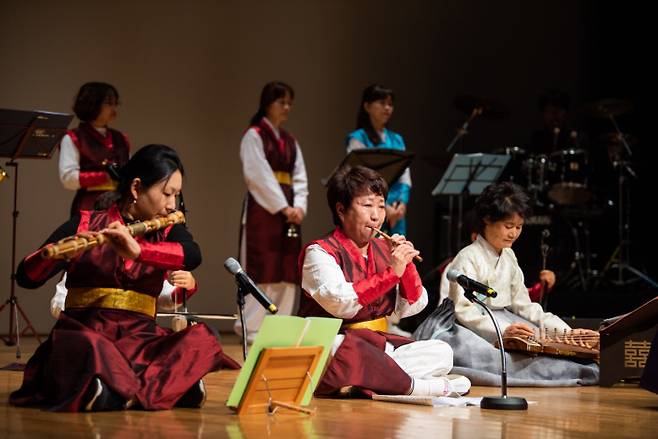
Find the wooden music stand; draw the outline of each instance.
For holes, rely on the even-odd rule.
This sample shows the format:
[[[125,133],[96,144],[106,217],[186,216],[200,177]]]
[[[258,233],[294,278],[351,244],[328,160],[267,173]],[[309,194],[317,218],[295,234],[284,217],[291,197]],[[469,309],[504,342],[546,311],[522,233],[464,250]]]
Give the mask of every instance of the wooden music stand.
[[[274,413],[277,407],[282,407],[313,415],[314,411],[300,406],[304,395],[311,382],[311,378],[318,365],[324,346],[309,346],[307,347],[277,347],[267,348],[262,351],[237,409],[237,415],[264,413]]]

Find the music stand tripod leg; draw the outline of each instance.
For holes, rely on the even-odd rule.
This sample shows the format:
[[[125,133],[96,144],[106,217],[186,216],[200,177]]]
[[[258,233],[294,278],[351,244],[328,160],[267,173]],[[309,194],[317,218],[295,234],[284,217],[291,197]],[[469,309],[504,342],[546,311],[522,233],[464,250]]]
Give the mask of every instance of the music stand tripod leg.
[[[25,334],[29,329],[40,344],[41,342],[42,344],[41,338],[32,324],[28,318],[26,314],[20,305],[16,299],[16,301],[15,306],[22,316],[26,324],[26,325],[20,333],[20,335],[25,335]],[[18,326],[18,321],[17,324]]]
[[[0,122],[0,129],[10,126],[13,133],[18,126],[22,131],[3,142],[0,156],[10,158],[6,165],[14,168],[12,237],[11,276],[11,287],[10,296],[6,303],[0,308],[1,312],[6,305],[10,304],[10,322],[9,335],[5,341],[8,345],[16,341],[17,349],[17,358],[20,358],[20,337],[21,333],[18,328],[18,311],[28,324],[24,330],[31,330],[40,342],[39,338],[34,327],[23,310],[19,305],[15,293],[17,219],[19,215],[17,199],[18,195],[19,168],[17,160],[21,158],[30,158],[47,159],[51,158],[54,151],[74,115],[70,114],[36,111],[10,110],[3,110]]]

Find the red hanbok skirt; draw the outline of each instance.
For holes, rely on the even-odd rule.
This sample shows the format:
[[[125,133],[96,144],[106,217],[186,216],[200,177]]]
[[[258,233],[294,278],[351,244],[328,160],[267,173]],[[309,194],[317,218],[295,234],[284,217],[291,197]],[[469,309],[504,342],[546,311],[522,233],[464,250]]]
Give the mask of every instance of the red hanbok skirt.
[[[336,394],[341,388],[351,386],[366,396],[370,396],[374,393],[394,395],[406,394],[411,387],[412,379],[390,356],[385,353],[385,346],[387,341],[396,348],[414,341],[408,338],[367,329],[352,329],[345,331],[345,337],[328,366],[315,392],[316,396],[331,396]]]
[[[19,406],[40,405],[54,411],[78,411],[83,409],[90,385],[96,376],[112,390],[127,400],[134,398],[145,410],[171,409],[182,395],[206,374],[224,368],[237,369],[240,365],[222,352],[222,346],[206,324],[193,325],[177,333],[157,325],[154,319],[131,311],[100,309],[68,310],[62,313],[45,343],[41,344],[26,365],[22,387],[10,395],[10,403]]]

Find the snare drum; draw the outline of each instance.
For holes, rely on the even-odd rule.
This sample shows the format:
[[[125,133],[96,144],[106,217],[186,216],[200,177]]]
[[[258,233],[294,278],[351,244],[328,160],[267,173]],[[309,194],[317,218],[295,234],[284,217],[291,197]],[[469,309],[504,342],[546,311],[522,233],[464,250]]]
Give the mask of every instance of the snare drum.
[[[552,165],[552,175],[550,179],[552,185],[548,193],[549,198],[560,204],[580,204],[588,202],[591,198],[592,194],[588,187],[587,179],[589,170],[588,165],[588,156],[587,151],[580,149],[566,149],[552,153],[550,157]]]

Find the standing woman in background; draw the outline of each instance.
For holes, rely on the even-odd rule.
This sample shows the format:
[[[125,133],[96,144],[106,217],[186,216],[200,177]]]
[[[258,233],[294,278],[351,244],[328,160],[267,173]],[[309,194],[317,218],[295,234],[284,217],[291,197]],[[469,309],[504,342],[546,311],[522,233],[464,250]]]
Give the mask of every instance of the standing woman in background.
[[[71,217],[81,210],[93,210],[95,201],[100,195],[117,188],[116,175],[112,175],[114,166],[121,167],[128,161],[130,146],[128,139],[124,134],[107,126],[116,119],[119,102],[119,94],[116,88],[110,84],[99,82],[88,82],[81,87],[75,99],[73,110],[80,121],[79,127],[69,131],[62,139],[60,145],[59,168],[60,180],[65,188],[77,191],[71,206]]]
[[[394,95],[393,91],[377,84],[369,86],[364,90],[357,117],[357,129],[347,136],[347,154],[355,149],[372,148],[384,148],[400,150],[406,149],[402,136],[388,129],[387,125],[393,113],[394,105]],[[410,171],[408,167],[401,177],[391,185],[386,203],[387,230],[392,234],[406,235],[406,210],[409,200],[411,185]]]
[[[262,91],[258,111],[251,120],[250,127],[243,136],[240,147],[240,153],[245,181],[248,191],[241,221],[240,254],[241,263],[248,274],[277,306],[280,314],[288,315],[292,314],[299,277],[297,259],[301,250],[301,223],[306,214],[308,192],[306,170],[301,150],[295,138],[280,126],[288,119],[294,96],[293,88],[284,83],[275,81],[266,84]],[[266,312],[250,294],[246,299],[244,317],[247,328],[247,340],[251,342],[259,328]],[[241,322],[237,320],[234,328],[237,334],[242,334]]]

